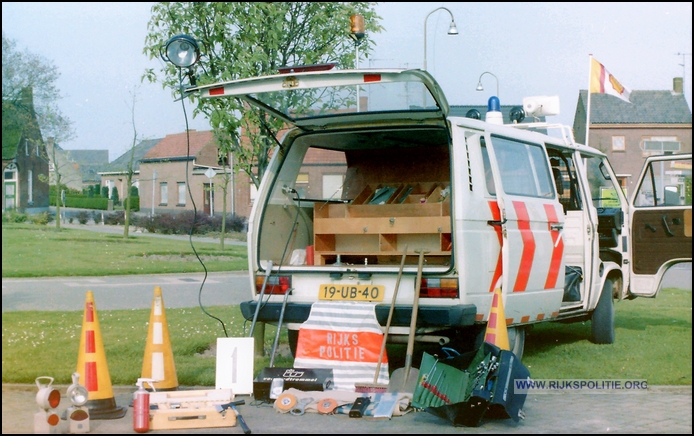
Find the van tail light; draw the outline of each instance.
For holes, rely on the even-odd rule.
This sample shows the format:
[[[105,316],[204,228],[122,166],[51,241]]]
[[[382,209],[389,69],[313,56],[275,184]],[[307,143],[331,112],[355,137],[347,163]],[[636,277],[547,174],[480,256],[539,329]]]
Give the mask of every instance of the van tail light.
[[[269,294],[284,295],[291,287],[291,276],[271,276],[267,278],[267,284],[265,288],[265,294]],[[257,275],[255,278],[255,282],[256,294],[260,294],[266,277],[265,275]]]
[[[423,278],[421,281],[420,298],[459,298],[458,280],[454,278]]]

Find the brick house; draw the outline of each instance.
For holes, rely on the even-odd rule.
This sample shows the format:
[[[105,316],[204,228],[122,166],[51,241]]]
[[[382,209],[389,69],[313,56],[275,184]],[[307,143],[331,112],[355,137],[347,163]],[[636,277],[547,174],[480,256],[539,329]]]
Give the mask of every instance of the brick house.
[[[47,142],[47,152],[50,158],[50,185],[56,185],[56,167],[60,173],[61,179],[61,185],[65,185],[69,188],[81,191],[88,186],[100,184],[100,178],[98,173],[104,166],[108,165],[109,154],[108,150],[88,149],[67,150],[52,142]]]
[[[121,200],[125,198],[129,188],[126,186],[128,170],[132,158],[132,169],[133,173],[131,183],[131,185],[137,187],[139,194],[140,186],[140,161],[162,138],[155,139],[143,140],[132,149],[127,151],[109,164],[104,166],[99,173],[101,187],[106,186],[109,190],[109,198],[111,198],[112,190],[115,186],[119,194]]]
[[[19,102],[2,101],[2,165],[3,169],[2,206],[3,211],[14,209],[29,213],[35,213],[47,211],[49,207],[49,186],[47,180],[49,173],[49,165],[46,156],[46,147],[41,135],[33,103],[33,92],[31,88],[26,88],[22,92]]]
[[[188,148],[187,136],[185,132],[165,136],[140,159],[139,176],[140,210],[155,213],[176,213],[193,209],[193,202],[197,211],[212,215],[223,210],[223,196],[224,170],[218,163],[218,148],[212,131],[202,131],[190,130],[190,147]],[[252,205],[250,179],[242,173],[238,173],[230,181],[230,185],[227,191],[227,212],[242,216],[249,216]],[[212,178],[208,178],[208,169],[214,173]],[[192,203],[188,189],[189,185],[193,199]]]
[[[646,157],[653,154],[692,152],[692,115],[682,91],[682,78],[674,78],[673,83],[673,90],[653,91],[631,91],[630,103],[607,94],[591,94],[589,145],[606,153],[628,197],[635,188],[635,184]],[[576,141],[586,144],[586,120],[587,90],[580,90],[573,126]]]

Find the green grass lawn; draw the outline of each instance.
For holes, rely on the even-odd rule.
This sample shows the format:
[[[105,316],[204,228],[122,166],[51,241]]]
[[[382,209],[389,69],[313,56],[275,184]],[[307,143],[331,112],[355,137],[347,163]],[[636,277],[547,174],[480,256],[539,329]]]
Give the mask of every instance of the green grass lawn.
[[[616,303],[616,343],[609,345],[595,345],[587,339],[590,335],[590,322],[573,324],[548,323],[535,326],[528,333],[523,361],[534,379],[645,379],[652,385],[692,385],[692,291],[667,289],[662,291],[657,299],[641,299]],[[2,314],[2,383],[33,383],[37,376],[52,376],[59,383],[69,383],[77,362],[83,312],[11,312]],[[166,309],[167,321],[179,384],[183,386],[214,386],[216,361],[213,349],[218,337],[224,337],[221,324],[198,309]],[[111,379],[114,385],[133,385],[141,374],[150,310],[129,310],[99,311],[98,317]],[[229,337],[246,337],[248,332],[238,306],[210,307],[207,311],[224,322]],[[255,360],[255,374],[269,365],[269,357],[276,330],[268,325],[265,335],[266,358]],[[276,367],[292,366],[293,361],[288,353],[286,331],[282,331]]]
[[[2,223],[2,278],[24,277],[89,276],[197,272],[204,271],[194,252],[202,259],[209,272],[247,270],[247,258],[246,247],[227,243],[223,251],[218,243],[194,242],[193,249],[188,241],[144,236],[131,236],[127,239],[119,235],[63,228],[59,233],[53,227],[30,224]]]

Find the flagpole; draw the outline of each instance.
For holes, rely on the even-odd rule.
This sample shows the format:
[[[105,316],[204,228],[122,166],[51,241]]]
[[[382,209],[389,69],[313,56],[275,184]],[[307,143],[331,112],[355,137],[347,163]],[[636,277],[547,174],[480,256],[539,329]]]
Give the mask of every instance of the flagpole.
[[[589,144],[589,133],[590,121],[591,99],[591,91],[590,86],[591,84],[592,54],[589,54],[589,76],[587,92],[587,105],[586,126],[585,145],[588,146]]]

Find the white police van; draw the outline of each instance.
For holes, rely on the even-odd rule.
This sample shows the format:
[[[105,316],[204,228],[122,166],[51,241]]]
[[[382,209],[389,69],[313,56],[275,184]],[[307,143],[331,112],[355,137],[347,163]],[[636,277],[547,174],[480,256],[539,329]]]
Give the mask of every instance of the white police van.
[[[614,342],[614,299],[655,296],[667,267],[692,259],[691,154],[650,158],[630,206],[603,152],[574,142],[570,128],[537,123],[502,124],[500,113],[492,110],[485,120],[449,116],[449,105],[436,81],[426,71],[393,69],[316,71],[296,69],[286,73],[188,88],[201,98],[236,98],[285,122],[287,131],[278,142],[257,193],[249,221],[248,255],[253,294],[241,307],[245,319],[284,325],[292,342],[316,301],[375,301],[378,322],[385,327],[396,282],[400,284],[389,339],[400,342],[408,336],[419,266],[418,253],[424,251],[416,334],[416,341],[460,346],[480,337],[488,320],[493,291],[500,287],[512,350],[522,356],[526,327],[539,322],[591,320],[594,343]],[[512,113],[515,122],[525,116],[552,115],[553,99],[531,97]],[[403,257],[402,280],[398,280]]]

